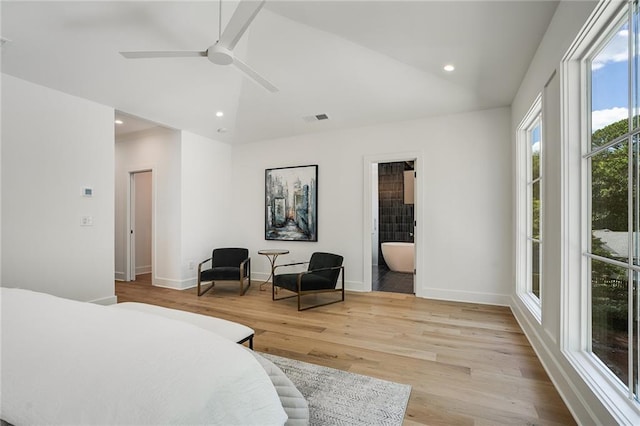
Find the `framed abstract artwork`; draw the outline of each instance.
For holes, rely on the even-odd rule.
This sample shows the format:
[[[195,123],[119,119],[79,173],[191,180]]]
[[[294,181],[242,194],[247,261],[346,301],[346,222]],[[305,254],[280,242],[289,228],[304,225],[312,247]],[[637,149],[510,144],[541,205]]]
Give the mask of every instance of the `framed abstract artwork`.
[[[265,169],[265,240],[302,241],[317,241],[317,190],[318,168],[317,164],[302,166]]]

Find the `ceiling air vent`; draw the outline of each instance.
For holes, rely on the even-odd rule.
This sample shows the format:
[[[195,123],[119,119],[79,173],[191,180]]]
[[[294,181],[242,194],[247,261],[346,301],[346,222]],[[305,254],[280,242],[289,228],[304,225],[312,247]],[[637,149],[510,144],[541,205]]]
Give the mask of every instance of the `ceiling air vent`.
[[[305,116],[304,115],[303,120],[307,122],[312,122],[324,120],[328,120],[329,118],[327,114],[319,114],[317,115]]]

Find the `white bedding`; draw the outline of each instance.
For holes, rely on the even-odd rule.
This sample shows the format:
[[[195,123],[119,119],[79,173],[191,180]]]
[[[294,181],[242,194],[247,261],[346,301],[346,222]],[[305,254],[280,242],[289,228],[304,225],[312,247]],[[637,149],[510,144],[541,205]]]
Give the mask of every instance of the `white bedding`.
[[[117,424],[139,425],[155,424],[283,425],[287,418],[271,381],[256,359],[240,346],[211,332],[179,321],[91,304],[73,301],[30,291],[1,288],[1,371],[0,418],[12,424],[64,424],[68,425]]]

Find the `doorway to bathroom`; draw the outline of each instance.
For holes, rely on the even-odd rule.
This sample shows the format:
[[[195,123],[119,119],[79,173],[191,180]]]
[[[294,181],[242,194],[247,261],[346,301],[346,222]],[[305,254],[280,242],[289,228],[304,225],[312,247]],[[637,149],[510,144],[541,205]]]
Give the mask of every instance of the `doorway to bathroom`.
[[[373,182],[372,187],[372,206],[373,226],[371,231],[372,239],[372,291],[379,291],[415,294],[414,281],[415,260],[414,239],[415,218],[414,213],[415,162],[411,160],[402,161],[374,163],[372,167]]]
[[[418,154],[403,153],[405,154],[391,154],[365,158],[365,183],[364,242],[363,246],[365,255],[364,264],[365,289],[370,290],[420,295],[420,259],[418,255],[420,247],[420,235],[418,225],[419,203],[421,199],[418,177],[421,160]]]

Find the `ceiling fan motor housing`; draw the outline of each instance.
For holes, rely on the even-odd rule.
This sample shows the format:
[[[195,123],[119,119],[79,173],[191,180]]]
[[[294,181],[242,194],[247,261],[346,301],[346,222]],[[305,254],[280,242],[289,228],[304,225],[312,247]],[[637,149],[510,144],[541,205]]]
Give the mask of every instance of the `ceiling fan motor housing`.
[[[228,49],[217,44],[216,44],[207,49],[207,56],[210,61],[215,64],[220,65],[229,65],[233,63],[234,59],[232,52]]]

